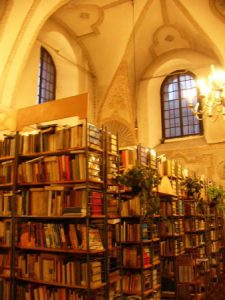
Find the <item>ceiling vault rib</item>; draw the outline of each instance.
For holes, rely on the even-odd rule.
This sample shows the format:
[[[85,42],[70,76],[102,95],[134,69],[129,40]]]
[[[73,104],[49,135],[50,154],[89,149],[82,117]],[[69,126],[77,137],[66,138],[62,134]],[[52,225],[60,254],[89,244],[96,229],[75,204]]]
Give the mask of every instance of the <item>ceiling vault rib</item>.
[[[165,25],[169,25],[170,23],[169,18],[167,5],[166,0],[160,0],[161,13],[162,15],[163,21]]]

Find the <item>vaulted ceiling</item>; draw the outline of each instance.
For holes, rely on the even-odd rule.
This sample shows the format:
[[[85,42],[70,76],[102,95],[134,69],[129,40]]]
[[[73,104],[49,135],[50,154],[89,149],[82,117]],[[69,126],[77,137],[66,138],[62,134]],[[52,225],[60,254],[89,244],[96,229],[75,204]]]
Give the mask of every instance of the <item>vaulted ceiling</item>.
[[[216,40],[223,36],[224,24],[224,11],[225,1],[207,0],[189,1],[191,0],[103,0],[72,0],[53,14],[52,19],[66,29],[83,48],[85,52],[92,70],[96,75],[102,86],[108,85],[114,75],[116,70],[123,59],[130,59],[130,65],[135,62],[136,73],[137,78],[141,78],[147,67],[155,62],[158,58],[163,56],[167,53],[183,49],[188,49],[205,55],[211,57],[216,60],[222,60],[220,56],[220,46],[219,48]],[[217,29],[215,35],[214,24]]]

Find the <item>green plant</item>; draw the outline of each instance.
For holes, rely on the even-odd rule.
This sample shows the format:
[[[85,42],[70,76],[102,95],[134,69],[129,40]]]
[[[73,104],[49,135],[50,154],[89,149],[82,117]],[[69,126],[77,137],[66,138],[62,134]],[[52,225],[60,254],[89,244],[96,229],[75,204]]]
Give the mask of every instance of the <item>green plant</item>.
[[[210,206],[215,206],[221,202],[223,201],[221,200],[225,197],[225,193],[224,190],[214,185],[207,187],[207,194]]]
[[[134,195],[139,195],[141,200],[143,214],[152,214],[156,213],[159,209],[160,205],[160,198],[156,195],[155,190],[160,181],[157,170],[148,167],[142,166],[135,166],[124,173],[120,174],[115,178],[116,182],[124,185],[131,188],[131,193]]]
[[[205,213],[205,207],[204,202],[202,198],[199,198],[197,201],[197,207],[196,207],[199,214],[200,214],[204,215]]]
[[[180,184],[185,188],[183,189],[187,192],[187,196],[190,197],[195,198],[197,201],[200,197],[200,193],[201,189],[203,186],[202,182],[197,178],[192,178],[188,177],[184,179],[184,181]]]

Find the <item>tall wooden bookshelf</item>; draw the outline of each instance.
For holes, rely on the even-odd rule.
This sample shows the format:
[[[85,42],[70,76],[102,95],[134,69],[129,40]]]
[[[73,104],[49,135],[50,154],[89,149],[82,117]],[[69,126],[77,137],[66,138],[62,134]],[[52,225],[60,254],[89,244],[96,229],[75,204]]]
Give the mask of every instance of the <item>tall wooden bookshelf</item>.
[[[124,299],[160,299],[160,268],[159,245],[159,228],[158,215],[146,213],[149,203],[146,202],[137,195],[135,196],[130,192],[125,189],[121,195],[121,218],[122,222],[121,229],[121,242],[123,257],[123,289]],[[140,145],[136,147],[127,149],[120,150],[121,160],[121,166],[123,171],[128,170],[134,166],[144,166],[148,168],[156,170],[156,155],[151,154],[151,150]]]
[[[122,256],[121,241],[120,228],[121,224],[120,203],[120,196],[119,185],[115,182],[115,178],[119,173],[119,157],[118,140],[118,136],[109,132],[106,127],[104,130],[105,134],[104,143],[105,141],[105,186],[106,200],[107,230],[108,236],[107,240],[108,244],[107,251],[108,270],[108,292],[107,299],[123,299],[122,284]]]
[[[103,131],[90,124],[85,120],[74,126],[58,128],[54,125],[47,125],[39,128],[36,135],[19,135],[18,179],[17,214],[16,252],[17,266],[16,280],[17,286],[16,299],[25,300],[24,295],[28,294],[32,298],[33,290],[38,294],[44,295],[51,294],[62,294],[65,299],[71,297],[83,299],[97,299],[106,295],[106,236],[104,232],[106,225],[106,218],[104,200],[103,177]]]
[[[0,297],[7,300],[11,299],[13,291],[12,287],[13,285],[13,280],[14,260],[13,261],[14,254],[14,244],[13,239],[14,225],[13,206],[15,194],[15,177],[16,167],[15,169],[16,161],[15,155],[16,151],[16,135],[13,133],[3,132],[1,136],[0,145],[0,267]]]
[[[87,94],[76,97],[57,101],[21,110],[18,114],[16,134],[4,134],[0,143],[0,300],[22,300],[53,299],[72,300],[147,300],[172,299],[176,300],[197,299],[206,299],[221,281],[224,275],[224,215],[215,207],[210,207],[206,200],[203,211],[199,211],[195,200],[183,194],[181,187],[183,178],[181,166],[173,160],[161,164],[155,154],[148,148],[139,145],[118,151],[118,137],[103,128],[98,128],[87,121]],[[121,190],[121,185],[115,183],[114,178],[120,171],[124,172],[134,166],[143,166],[159,172],[162,183],[167,181],[167,188],[163,189],[161,183],[153,192],[161,198],[160,212],[149,213],[149,204],[126,188]],[[76,118],[73,124],[63,125],[53,120],[79,115],[83,120]],[[37,123],[33,132],[27,131],[32,123]]]

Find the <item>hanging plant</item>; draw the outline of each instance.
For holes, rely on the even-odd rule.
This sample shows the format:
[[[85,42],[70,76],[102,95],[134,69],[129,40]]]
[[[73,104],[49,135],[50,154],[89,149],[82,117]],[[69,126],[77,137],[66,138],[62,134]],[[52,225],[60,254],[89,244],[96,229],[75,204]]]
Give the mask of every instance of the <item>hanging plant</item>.
[[[143,166],[135,166],[124,173],[117,176],[115,180],[119,183],[131,188],[131,192],[134,196],[138,194],[141,200],[143,214],[152,214],[156,213],[159,209],[160,205],[160,198],[156,195],[155,190],[158,185],[160,181],[159,178],[157,169],[153,169]]]

